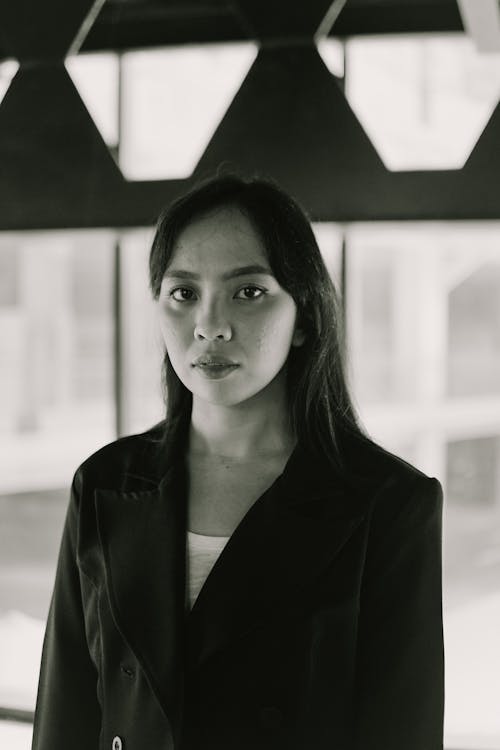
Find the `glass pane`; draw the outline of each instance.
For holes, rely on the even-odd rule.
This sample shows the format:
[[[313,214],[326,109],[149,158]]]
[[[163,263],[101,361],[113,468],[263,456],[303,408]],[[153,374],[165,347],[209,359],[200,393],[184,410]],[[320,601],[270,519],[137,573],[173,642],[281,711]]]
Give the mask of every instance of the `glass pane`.
[[[0,493],[66,486],[78,461],[98,444],[113,438],[114,420],[113,393],[113,364],[112,273],[114,237],[104,232],[48,232],[41,234],[16,234],[0,236],[0,264],[14,282],[15,290],[3,291],[0,306],[0,454]]]
[[[0,721],[0,746],[8,750],[30,750],[33,730],[31,725],[8,721]]]
[[[143,431],[162,419],[165,413],[161,391],[161,370],[163,354],[163,343],[156,318],[156,307],[149,289],[148,268],[148,258],[154,232],[151,228],[123,233],[120,243],[121,253],[121,292],[122,306],[121,317],[123,348],[122,371],[121,375],[123,394],[123,432],[127,434]]]
[[[113,253],[115,238],[110,232],[39,232],[0,235],[0,362],[0,586],[0,706],[28,710],[34,709],[42,640],[53,582],[56,560],[72,475],[79,464],[102,445],[114,439],[113,350]],[[0,737],[13,732],[20,738],[24,731],[9,723],[2,725]]]
[[[411,240],[387,227],[372,231],[354,227],[348,230],[348,265],[347,294],[349,310],[348,329],[355,395],[362,405],[410,400],[417,398],[417,382],[419,310],[417,298],[417,288],[419,256]]]
[[[324,262],[340,297],[341,293],[342,279],[342,254],[343,232],[342,228],[338,225],[329,222],[319,223],[319,222],[312,225],[316,240],[318,244]]]
[[[447,446],[447,493],[445,511],[445,568],[446,614],[445,624],[447,673],[447,702],[449,747],[460,748],[495,748],[500,746],[500,715],[498,709],[498,698],[500,691],[500,544],[500,432],[496,436],[475,438],[449,442]]]
[[[120,166],[125,176],[132,180],[189,177],[256,57],[257,49],[255,44],[247,43],[175,47],[127,52],[122,59],[122,109],[123,115],[120,154]]]
[[[362,419],[375,440],[441,481],[444,491],[444,601],[446,668],[446,709],[445,734],[447,747],[484,750],[500,746],[500,716],[497,703],[500,692],[500,426],[500,224],[431,225],[422,223],[403,226],[382,224],[349,227],[347,231],[347,326],[354,393]]]
[[[449,330],[448,389],[451,396],[463,396],[479,394],[500,394],[500,257],[485,257],[480,254],[472,260],[470,251],[467,255],[456,253],[451,262],[458,267],[456,273],[457,277],[450,292],[448,309],[449,319]],[[464,267],[464,259],[469,260]]]
[[[500,56],[479,54],[471,39],[461,34],[449,34],[445,36],[414,35],[352,38],[346,42],[346,95],[353,109],[387,167],[392,170],[455,169],[462,167],[472,150],[498,102],[500,94]]]
[[[17,61],[13,59],[4,59],[0,64],[0,102],[2,101],[13,78],[17,72],[19,65]]]
[[[328,36],[317,40],[317,49],[325,64],[332,74],[339,78],[344,78],[344,43],[340,40]]]
[[[117,147],[119,138],[119,59],[116,53],[86,53],[68,57],[65,62],[66,67],[78,91],[106,144],[113,148]]]

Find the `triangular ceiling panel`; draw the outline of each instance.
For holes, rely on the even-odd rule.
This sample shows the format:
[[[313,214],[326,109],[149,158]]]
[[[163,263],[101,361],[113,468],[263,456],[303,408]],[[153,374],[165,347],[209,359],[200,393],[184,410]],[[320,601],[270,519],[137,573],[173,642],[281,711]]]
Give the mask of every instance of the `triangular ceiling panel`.
[[[464,172],[467,173],[471,171],[482,172],[487,175],[490,170],[496,171],[498,178],[498,185],[500,193],[500,101],[492,114],[472,152],[464,166]]]
[[[314,192],[305,203],[316,205],[328,202],[334,185],[340,186],[337,197],[340,204],[351,202],[350,191],[356,191],[359,199],[369,199],[385,177],[386,171],[381,160],[352,111],[335,79],[326,68],[313,44],[309,47],[272,49],[262,49],[254,65],[197,167],[195,176],[203,176],[215,170],[220,163],[233,164],[247,171],[265,172],[284,184],[297,195]]]
[[[98,131],[83,104],[62,63],[41,68],[21,68],[11,84],[0,107],[0,195],[6,197],[3,208],[14,225],[35,207],[38,215],[45,215],[48,225],[54,225],[54,216],[61,215],[61,225],[79,223],[87,226],[86,213],[96,217],[101,210],[105,213],[110,196],[120,185],[123,180]]]

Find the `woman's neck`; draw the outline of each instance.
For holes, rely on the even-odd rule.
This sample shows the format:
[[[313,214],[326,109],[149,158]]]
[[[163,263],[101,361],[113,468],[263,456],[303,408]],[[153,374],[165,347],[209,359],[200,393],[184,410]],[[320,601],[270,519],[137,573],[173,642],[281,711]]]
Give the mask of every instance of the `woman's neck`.
[[[266,457],[278,457],[290,454],[295,444],[295,440],[289,417],[284,395],[280,398],[266,399],[251,399],[241,404],[229,406],[210,403],[193,398],[193,403],[189,436],[189,453],[193,456],[217,456],[242,461]]]

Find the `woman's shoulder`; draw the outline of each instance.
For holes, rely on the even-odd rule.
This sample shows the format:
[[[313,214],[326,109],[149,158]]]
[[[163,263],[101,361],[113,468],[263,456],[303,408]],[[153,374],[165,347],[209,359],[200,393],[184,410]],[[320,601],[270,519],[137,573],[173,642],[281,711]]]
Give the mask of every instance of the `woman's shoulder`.
[[[390,516],[408,513],[426,513],[433,514],[440,509],[442,502],[442,488],[438,479],[427,475],[423,470],[364,435],[347,435],[343,441],[343,451],[347,468],[358,488],[369,497],[371,505],[376,515]]]
[[[359,474],[364,477],[370,477],[375,480],[389,475],[393,475],[410,481],[418,477],[423,478],[428,477],[423,471],[409,461],[385,447],[363,432],[345,431],[340,436],[340,446],[342,457],[348,471]]]
[[[158,450],[161,444],[165,422],[161,422],[142,432],[126,435],[112,441],[100,447],[82,461],[75,471],[75,476],[97,486],[113,488],[122,483],[126,477],[142,479],[148,482],[155,482],[159,480],[160,468],[158,457]]]

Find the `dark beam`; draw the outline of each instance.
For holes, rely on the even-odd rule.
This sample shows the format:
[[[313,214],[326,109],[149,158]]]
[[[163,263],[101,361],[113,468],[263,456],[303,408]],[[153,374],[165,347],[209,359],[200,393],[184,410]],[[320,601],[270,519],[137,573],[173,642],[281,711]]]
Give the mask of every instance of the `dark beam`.
[[[464,30],[456,0],[397,0],[348,0],[337,20],[331,33],[336,36],[344,37],[362,35],[376,35],[410,33],[463,32]]]
[[[104,0],[42,0],[16,0],[16,2],[3,2],[0,12],[0,47],[3,58],[13,57],[22,62],[44,59],[48,60],[63,59],[72,45],[78,46],[94,21]]]
[[[136,3],[108,0],[83,45],[82,50],[121,49],[180,44],[241,41],[257,37],[257,31],[246,23],[237,6],[213,2],[193,4],[189,1],[182,5],[173,3],[147,2]],[[455,0],[379,0],[348,0],[330,32],[332,36],[352,36],[364,34],[384,34],[464,31],[457,5]],[[280,18],[275,15],[272,4],[267,4],[269,30],[279,30],[281,36],[286,36],[285,30],[280,28]],[[294,33],[291,26],[287,33]]]
[[[107,0],[81,46],[81,51],[122,50],[169,45],[236,42],[256,37],[257,33],[245,20],[237,6],[214,2],[177,4],[152,0],[145,2],[127,2],[123,0]],[[397,2],[385,0],[348,0],[330,32],[331,36],[343,37],[372,34],[455,32],[463,31],[463,26],[455,0],[401,0]],[[33,55],[41,44],[44,49],[49,45],[57,27],[57,17],[52,17],[46,36],[34,41],[28,32],[24,32],[23,55]],[[0,60],[14,55],[15,50],[8,38],[8,25],[4,20],[0,30]],[[279,18],[274,17],[271,3],[269,9],[269,30],[279,29]],[[280,36],[287,36],[285,30],[280,30]],[[38,3],[37,8],[45,7],[43,3]],[[291,27],[287,33],[294,33]]]
[[[310,0],[292,3],[288,0],[275,0],[271,3],[267,0],[233,0],[245,27],[251,37],[260,41],[288,39],[310,39],[315,35],[326,16],[334,10],[336,5],[339,10],[346,0]],[[337,15],[338,11],[331,18],[333,19]]]
[[[82,51],[94,51],[110,49],[122,50],[155,46],[217,42],[246,41],[249,37],[236,8],[229,8],[226,4],[208,3],[185,3],[181,5],[173,3],[147,2],[128,3],[108,0],[82,46]]]

